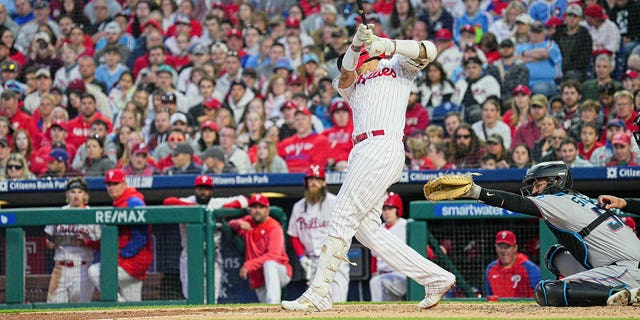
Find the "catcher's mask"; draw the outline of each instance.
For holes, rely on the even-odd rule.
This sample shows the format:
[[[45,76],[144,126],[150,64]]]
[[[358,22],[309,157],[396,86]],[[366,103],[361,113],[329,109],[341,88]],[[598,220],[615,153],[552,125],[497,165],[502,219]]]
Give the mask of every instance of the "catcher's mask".
[[[305,190],[306,189],[308,184],[307,182],[310,177],[317,178],[324,180],[326,180],[326,175],[324,169],[322,168],[318,165],[312,165],[306,170],[305,174],[304,181]]]
[[[544,162],[531,167],[527,172],[523,180],[523,185],[520,190],[522,195],[525,196],[545,194],[554,194],[566,191],[573,191],[573,180],[570,171],[564,162],[560,161],[554,161],[552,162]],[[533,186],[536,181],[542,178],[546,178],[548,181],[547,185],[544,189],[533,194]]]
[[[384,206],[394,207],[397,208],[397,213],[398,217],[402,217],[403,215],[403,204],[402,200],[399,195],[393,192],[387,192],[386,198],[383,205]]]

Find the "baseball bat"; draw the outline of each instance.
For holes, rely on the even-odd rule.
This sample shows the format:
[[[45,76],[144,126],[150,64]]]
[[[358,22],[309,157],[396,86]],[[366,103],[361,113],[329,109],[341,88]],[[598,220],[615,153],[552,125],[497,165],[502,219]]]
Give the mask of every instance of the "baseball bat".
[[[362,22],[366,27],[367,25],[367,23],[366,16],[363,9],[362,0],[356,0],[356,1],[358,8],[358,13],[360,16],[362,20]]]

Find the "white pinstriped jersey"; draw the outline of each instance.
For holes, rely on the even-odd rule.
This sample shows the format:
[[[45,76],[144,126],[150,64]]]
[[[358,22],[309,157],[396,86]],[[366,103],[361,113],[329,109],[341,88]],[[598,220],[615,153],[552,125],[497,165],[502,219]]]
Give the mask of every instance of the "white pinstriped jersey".
[[[47,235],[55,237],[72,237],[74,238],[80,236],[84,239],[95,241],[101,239],[101,229],[100,225],[88,224],[78,224],[74,225],[66,224],[61,225],[49,225],[45,226],[44,230]],[[93,249],[86,246],[64,245],[57,244],[54,255],[54,261],[72,261],[76,262],[83,261],[93,261]],[[64,209],[69,209],[71,206],[67,205],[62,207]]]
[[[377,69],[357,76],[355,82],[349,87],[342,89],[338,87],[339,77],[334,80],[333,85],[337,91],[349,104],[353,110],[354,135],[375,130],[385,130],[386,134],[391,133],[401,134],[404,130],[407,106],[410,93],[410,88],[413,80],[421,69],[419,65],[410,59],[396,53],[391,59],[381,59]]]
[[[322,243],[329,233],[332,215],[336,202],[336,196],[328,192],[322,203],[310,204],[304,198],[295,203],[293,207],[287,231],[288,235],[299,238],[305,249],[305,254],[316,257],[320,256]],[[306,204],[306,212],[305,209],[305,202]]]
[[[617,217],[610,217],[593,230],[584,240],[589,250],[589,262],[593,268],[607,266],[620,261],[640,261],[640,241],[631,229],[627,226]],[[599,216],[601,209],[596,206],[597,202],[581,194],[562,194],[553,195],[543,195],[529,198],[540,210],[544,219],[556,227],[565,230],[577,233]]]

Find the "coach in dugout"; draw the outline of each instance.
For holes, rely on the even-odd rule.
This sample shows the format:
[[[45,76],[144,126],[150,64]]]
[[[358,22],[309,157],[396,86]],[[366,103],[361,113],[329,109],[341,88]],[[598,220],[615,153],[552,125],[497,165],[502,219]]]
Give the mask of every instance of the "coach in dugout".
[[[146,279],[148,270],[153,258],[153,253],[151,239],[151,225],[119,225],[118,230],[118,267],[117,271],[118,281],[118,301],[141,301],[142,295],[142,281]],[[105,183],[108,194],[113,200],[113,206],[117,208],[145,207],[144,196],[134,188],[128,188],[124,172],[119,169],[111,169],[105,173]],[[100,282],[101,264],[97,263],[88,268],[89,277],[94,286],[100,290]]]
[[[486,296],[492,296],[516,298],[529,298],[533,297],[535,287],[541,279],[540,268],[528,259],[526,255],[518,252],[518,247],[515,234],[509,230],[501,230],[496,235],[495,247],[498,258],[487,266],[485,276]]]

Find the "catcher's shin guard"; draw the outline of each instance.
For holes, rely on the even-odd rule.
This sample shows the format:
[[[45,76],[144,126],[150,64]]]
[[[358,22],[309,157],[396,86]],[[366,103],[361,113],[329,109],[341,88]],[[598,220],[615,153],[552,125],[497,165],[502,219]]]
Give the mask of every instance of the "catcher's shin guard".
[[[537,303],[541,306],[568,307],[573,306],[579,306],[586,307],[590,306],[625,305],[629,303],[629,294],[623,294],[629,291],[622,286],[612,287],[592,282],[578,281],[565,282],[557,280],[543,280],[536,286],[534,295]],[[609,301],[611,297],[619,297],[614,301]]]
[[[341,239],[329,236],[328,236],[322,246],[322,251],[318,261],[315,278],[311,284],[311,289],[318,295],[322,297],[327,296],[333,280],[341,262],[349,263],[355,265],[354,263],[349,262],[347,257],[348,247],[346,243]]]

